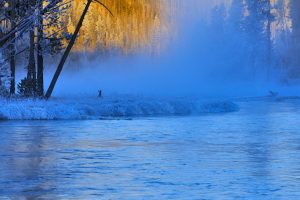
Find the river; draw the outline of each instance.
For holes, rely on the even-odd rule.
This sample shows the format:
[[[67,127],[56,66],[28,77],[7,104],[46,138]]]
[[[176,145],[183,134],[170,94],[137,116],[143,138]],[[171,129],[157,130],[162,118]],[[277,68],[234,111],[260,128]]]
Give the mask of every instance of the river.
[[[182,200],[211,199],[300,199],[300,99],[254,100],[243,99],[236,102],[240,107],[239,111],[226,113],[205,114],[193,116],[173,116],[124,118],[103,120],[11,121],[0,121],[0,199],[126,199],[130,200],[151,199],[178,199]]]

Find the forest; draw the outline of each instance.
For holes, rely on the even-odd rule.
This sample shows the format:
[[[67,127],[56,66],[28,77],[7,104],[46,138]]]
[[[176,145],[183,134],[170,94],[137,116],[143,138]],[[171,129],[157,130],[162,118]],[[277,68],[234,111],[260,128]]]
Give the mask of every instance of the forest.
[[[26,97],[44,97],[44,71],[48,59],[58,60],[67,47],[71,40],[80,18],[84,11],[86,1],[44,0],[11,0],[9,1],[1,0],[0,37],[0,60],[1,72],[0,79],[1,95],[6,96],[14,96],[16,95]],[[80,32],[74,48],[74,52],[91,51],[96,51],[104,54],[112,50],[127,52],[138,47],[149,45],[154,36],[160,25],[161,16],[160,7],[162,5],[159,1],[135,0],[109,1],[105,0],[103,2],[95,1],[92,2],[84,21],[80,27]],[[16,69],[26,69],[27,75],[19,84],[15,82]]]
[[[153,49],[160,51],[160,38],[164,35],[171,35],[174,30],[171,22],[180,10],[180,0],[173,1],[125,0],[112,1],[108,0],[94,1],[76,0],[72,1],[64,0],[0,0],[0,95],[7,97],[45,97],[44,72],[50,60],[60,61],[57,72],[54,76],[57,80],[70,51],[74,53],[89,52],[105,56],[113,52],[124,54],[142,49]],[[300,1],[296,0],[232,0],[230,6],[223,4],[217,5],[211,13],[209,28],[216,33],[211,37],[215,49],[222,49],[224,45],[231,51],[223,57],[232,57],[223,62],[228,65],[239,66],[251,76],[257,74],[257,69],[269,78],[278,78],[282,83],[287,83],[291,80],[297,80],[300,76],[299,42],[300,38]],[[20,82],[16,82],[16,70],[26,70],[26,76]],[[49,86],[52,87],[46,97],[50,97],[56,81]],[[91,4],[81,22],[87,3]],[[216,51],[216,57],[225,52]],[[76,28],[80,28],[76,34]]]
[[[299,60],[300,20],[300,2],[296,0],[233,0],[229,9],[223,5],[215,7],[212,13],[212,20],[211,27],[212,31],[220,33],[214,39],[217,44],[221,40],[223,45],[227,46],[227,50],[230,49],[230,55],[226,54],[228,65],[241,66],[240,69],[245,71],[249,77],[254,76],[279,81],[283,84],[297,83],[300,76],[299,69],[300,64]]]

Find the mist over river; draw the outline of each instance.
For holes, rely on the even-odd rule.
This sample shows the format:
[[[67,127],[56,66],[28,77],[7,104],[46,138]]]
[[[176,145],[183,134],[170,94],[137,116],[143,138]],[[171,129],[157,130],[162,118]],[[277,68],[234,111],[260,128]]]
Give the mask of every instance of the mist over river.
[[[215,200],[296,200],[300,199],[300,21],[300,0],[81,0],[5,1],[0,2],[0,200]]]
[[[236,103],[240,109],[234,112],[216,113],[187,116],[134,117],[130,119],[118,118],[110,120],[26,121],[0,121],[0,128],[0,199],[126,199],[130,200],[151,199],[179,199],[183,200],[210,199],[300,199],[300,173],[300,130],[299,126],[300,116],[300,101],[297,97],[289,98],[271,98],[234,99]]]

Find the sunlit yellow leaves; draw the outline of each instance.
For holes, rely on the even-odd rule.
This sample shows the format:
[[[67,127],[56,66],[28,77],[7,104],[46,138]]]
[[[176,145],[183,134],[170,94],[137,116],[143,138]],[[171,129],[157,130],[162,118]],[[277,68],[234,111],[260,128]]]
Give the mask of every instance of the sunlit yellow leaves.
[[[114,49],[120,49],[126,52],[142,48],[148,48],[153,47],[153,39],[164,30],[163,26],[166,26],[166,22],[163,17],[163,10],[165,5],[162,0],[102,0],[101,2],[105,4],[113,13],[113,17],[100,5],[96,3],[93,3],[86,17],[82,28],[80,32],[80,35],[76,42],[75,50],[80,51],[94,51],[99,50],[104,51]],[[74,0],[67,19],[67,30],[71,33],[73,32],[83,10],[86,0]]]

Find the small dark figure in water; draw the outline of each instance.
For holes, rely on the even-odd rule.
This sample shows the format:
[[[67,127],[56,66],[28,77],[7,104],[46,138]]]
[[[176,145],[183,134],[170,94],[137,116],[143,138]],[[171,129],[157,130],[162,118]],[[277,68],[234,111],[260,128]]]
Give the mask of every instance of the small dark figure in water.
[[[102,98],[102,90],[98,90],[98,98]]]
[[[269,91],[269,95],[270,97],[274,97],[278,96],[278,93],[273,91]]]

